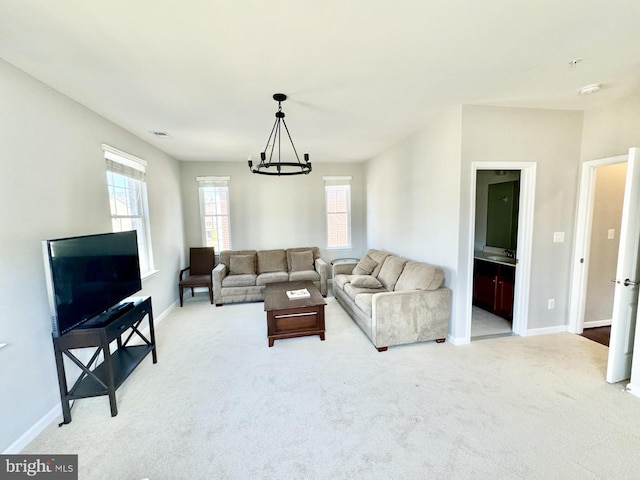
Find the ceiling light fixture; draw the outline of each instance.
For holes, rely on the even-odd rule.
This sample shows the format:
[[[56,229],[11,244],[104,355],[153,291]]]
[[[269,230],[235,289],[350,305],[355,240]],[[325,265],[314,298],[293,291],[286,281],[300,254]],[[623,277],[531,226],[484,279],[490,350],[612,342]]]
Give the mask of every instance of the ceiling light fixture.
[[[280,93],[273,94],[273,99],[278,102],[278,110],[275,115],[276,119],[264,149],[260,154],[260,162],[254,169],[252,160],[250,156],[248,160],[248,165],[252,173],[256,174],[277,176],[307,174],[311,172],[312,166],[309,160],[309,154],[304,152],[304,163],[301,162],[284,119],[285,115],[282,111],[281,103],[287,99],[287,95]],[[281,161],[281,126],[283,126],[293,149],[297,162],[285,162]],[[277,142],[277,157],[274,162],[274,153]],[[269,158],[267,162],[267,151],[269,151]]]
[[[592,94],[597,92],[601,89],[601,85],[599,84],[591,84],[581,88],[579,91],[580,95],[587,95]]]

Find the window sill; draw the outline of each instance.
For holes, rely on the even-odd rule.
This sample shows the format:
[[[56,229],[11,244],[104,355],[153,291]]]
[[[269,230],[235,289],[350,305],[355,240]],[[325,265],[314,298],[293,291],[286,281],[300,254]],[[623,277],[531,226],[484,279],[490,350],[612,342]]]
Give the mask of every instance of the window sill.
[[[144,273],[145,274],[141,274],[141,280],[144,281],[150,278],[155,276],[158,272],[159,274],[159,270],[155,269]]]
[[[342,246],[340,247],[326,247],[325,251],[348,251],[353,249],[353,247],[351,246],[346,246],[342,247]]]

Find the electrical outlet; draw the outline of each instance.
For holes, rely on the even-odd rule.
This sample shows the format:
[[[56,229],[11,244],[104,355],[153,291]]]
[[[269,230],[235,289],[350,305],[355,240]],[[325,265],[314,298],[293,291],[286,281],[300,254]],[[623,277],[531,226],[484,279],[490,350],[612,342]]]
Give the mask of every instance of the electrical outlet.
[[[556,243],[563,243],[565,240],[565,232],[554,232],[553,237],[553,242]]]
[[[554,298],[550,298],[549,300],[548,298],[548,309],[554,309],[555,307],[555,300]]]
[[[612,239],[614,239],[615,235],[615,229],[608,229],[608,234],[607,238],[611,240]]]

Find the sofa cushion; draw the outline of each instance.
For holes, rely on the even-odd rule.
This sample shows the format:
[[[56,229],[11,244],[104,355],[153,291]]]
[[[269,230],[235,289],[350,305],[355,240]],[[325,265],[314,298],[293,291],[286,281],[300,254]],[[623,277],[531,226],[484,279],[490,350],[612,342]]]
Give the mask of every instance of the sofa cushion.
[[[390,254],[386,252],[379,250],[374,249],[370,249],[364,254],[373,260],[378,263],[378,264],[371,273],[372,276],[378,277],[380,271],[383,265],[384,261]]]
[[[299,281],[308,280],[316,282],[320,280],[320,274],[314,270],[303,270],[305,271],[291,272],[289,275],[289,281]]]
[[[233,255],[251,255],[256,256],[256,250],[239,250],[235,251],[229,250],[224,250],[220,252],[219,259],[219,263],[225,265],[226,269],[226,275],[230,274],[230,257]]]
[[[412,290],[435,290],[444,285],[444,273],[441,268],[420,262],[410,261],[406,264],[395,286],[395,291]]]
[[[355,274],[357,275],[352,275],[351,280],[351,284],[356,287],[373,288],[378,288],[382,286],[381,282],[375,277],[370,275],[359,275]]]
[[[402,272],[407,260],[396,256],[390,255],[385,259],[381,269],[377,277],[387,291],[393,291],[396,283]]]
[[[287,260],[288,264],[288,271],[291,272],[292,270],[292,263],[291,254],[294,252],[298,252],[311,251],[313,255],[313,260],[320,258],[320,253],[318,247],[298,247],[294,248],[290,248],[286,249]]]
[[[374,270],[378,264],[378,263],[365,254],[360,260],[354,268],[351,274],[358,275],[371,275]]]
[[[313,267],[314,259],[313,253],[310,249],[305,251],[293,252],[290,253],[291,262],[290,267],[290,272],[298,272],[303,271],[314,270],[314,265]]]
[[[286,253],[284,249],[276,249],[274,250],[259,250],[257,253],[257,273],[259,274],[271,272],[284,272],[288,271]]]
[[[356,287],[349,283],[344,286],[344,291],[354,302],[358,294],[367,293],[373,294],[374,293],[387,292],[383,287],[376,288],[372,288]]]
[[[344,289],[345,284],[350,283],[350,282],[352,275],[342,274],[337,274],[333,279],[333,288]]]
[[[230,275],[239,274],[255,274],[255,255],[230,255]]]
[[[256,286],[256,278],[258,276],[254,273],[252,274],[233,274],[225,276],[222,281],[222,287],[237,287]]]
[[[258,275],[256,281],[256,285],[265,285],[269,283],[284,282],[289,281],[289,274],[285,271],[281,271],[277,272],[272,272],[262,273]]]

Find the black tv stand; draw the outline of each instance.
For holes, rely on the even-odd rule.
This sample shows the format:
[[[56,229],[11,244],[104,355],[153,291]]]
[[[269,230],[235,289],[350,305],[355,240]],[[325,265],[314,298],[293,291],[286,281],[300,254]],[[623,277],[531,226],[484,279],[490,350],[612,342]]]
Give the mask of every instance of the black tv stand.
[[[151,297],[143,297],[132,302],[114,315],[109,315],[107,320],[90,321],[60,336],[53,336],[54,350],[56,361],[63,414],[63,424],[71,423],[70,400],[103,395],[109,395],[111,416],[117,416],[116,390],[151,351],[153,363],[157,363],[157,359]],[[72,387],[68,389],[63,354],[83,371]],[[87,347],[96,347],[92,357],[85,365],[71,351]],[[140,324],[148,315],[149,339],[140,332]],[[111,352],[109,346],[115,339],[118,348]],[[128,343],[133,339],[143,340],[134,345]],[[101,352],[103,356],[103,362],[97,363]]]

